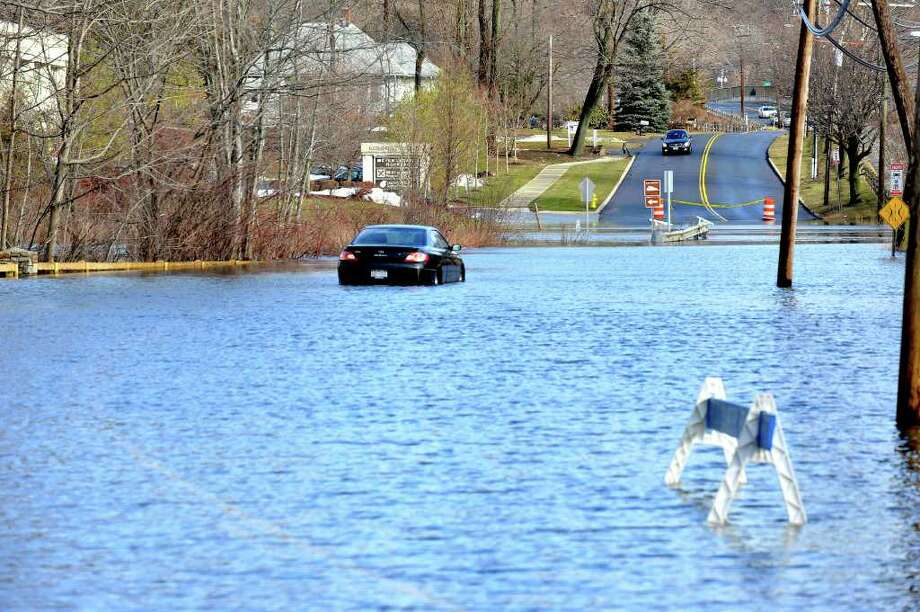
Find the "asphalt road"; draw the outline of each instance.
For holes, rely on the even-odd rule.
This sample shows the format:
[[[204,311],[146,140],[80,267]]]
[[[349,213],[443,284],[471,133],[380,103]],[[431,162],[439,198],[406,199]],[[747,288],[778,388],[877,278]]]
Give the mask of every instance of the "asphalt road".
[[[760,224],[763,211],[763,198],[772,197],[776,204],[776,219],[779,224],[782,212],[782,184],[766,162],[766,151],[779,132],[755,132],[744,134],[698,134],[693,136],[693,152],[688,155],[662,155],[659,141],[652,140],[638,153],[635,162],[612,200],[600,214],[599,224],[632,227],[648,227],[651,210],[644,208],[643,179],[662,178],[665,169],[674,170],[674,190],[672,194],[672,222],[679,224],[693,223],[699,216],[719,224]],[[814,218],[805,208],[799,207],[799,220],[806,220]],[[701,169],[705,173],[701,182]]]

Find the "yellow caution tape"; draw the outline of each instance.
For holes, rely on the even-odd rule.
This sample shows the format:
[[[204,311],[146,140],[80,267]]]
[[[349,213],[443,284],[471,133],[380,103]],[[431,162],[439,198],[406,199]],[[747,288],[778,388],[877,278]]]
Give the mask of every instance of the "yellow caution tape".
[[[729,209],[746,207],[763,203],[763,198],[756,199],[746,202],[734,204],[725,204],[707,203],[695,202],[680,200],[672,200],[672,203],[691,206],[718,208]]]

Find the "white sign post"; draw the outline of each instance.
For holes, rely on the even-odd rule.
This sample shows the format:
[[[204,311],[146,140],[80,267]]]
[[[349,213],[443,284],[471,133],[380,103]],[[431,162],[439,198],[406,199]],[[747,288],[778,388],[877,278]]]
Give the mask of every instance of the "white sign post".
[[[595,189],[595,185],[593,181],[587,177],[584,177],[580,183],[580,192],[585,205],[585,211],[586,215],[585,220],[585,228],[588,229],[589,225],[589,205],[592,199]]]
[[[671,194],[673,190],[673,170],[665,170],[664,173],[663,189],[667,196],[667,217],[668,229],[671,230]]]
[[[569,148],[571,148],[573,138],[577,132],[579,123],[575,121],[567,121],[566,124],[567,136],[567,140]]]
[[[747,463],[767,463],[773,465],[777,473],[789,523],[801,526],[808,521],[774,400],[771,394],[759,394],[751,407],[728,403],[721,378],[708,377],[705,381],[699,393],[696,405],[669,466],[665,479],[666,485],[673,486],[678,484],[692,448],[696,444],[716,445],[722,448],[728,467],[707,519],[710,524],[722,525],[727,522],[730,504],[737,495],[741,485],[747,483],[745,467]]]

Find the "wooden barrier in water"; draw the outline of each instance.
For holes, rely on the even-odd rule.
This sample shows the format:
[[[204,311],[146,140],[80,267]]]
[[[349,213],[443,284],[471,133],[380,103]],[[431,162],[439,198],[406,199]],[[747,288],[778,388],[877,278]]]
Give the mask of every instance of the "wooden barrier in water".
[[[168,271],[213,269],[225,267],[235,267],[252,265],[262,263],[255,261],[234,260],[220,261],[207,261],[198,260],[177,262],[169,261],[141,262],[89,262],[83,261],[71,262],[35,263],[31,265],[32,273],[43,275],[56,275],[72,273],[83,273],[121,271]],[[19,267],[15,264],[0,264],[0,276],[19,278]]]
[[[16,263],[0,263],[0,277],[11,278],[19,278],[19,265]]]

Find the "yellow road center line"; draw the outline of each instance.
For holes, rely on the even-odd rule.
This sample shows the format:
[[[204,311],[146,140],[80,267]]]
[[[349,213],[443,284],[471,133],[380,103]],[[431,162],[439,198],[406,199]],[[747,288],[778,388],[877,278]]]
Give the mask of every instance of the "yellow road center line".
[[[724,221],[727,220],[717,213],[710,205],[706,184],[706,174],[708,167],[709,156],[715,143],[721,136],[721,134],[715,134],[707,143],[702,154],[701,159],[699,175],[699,188],[702,204],[715,216]]]

